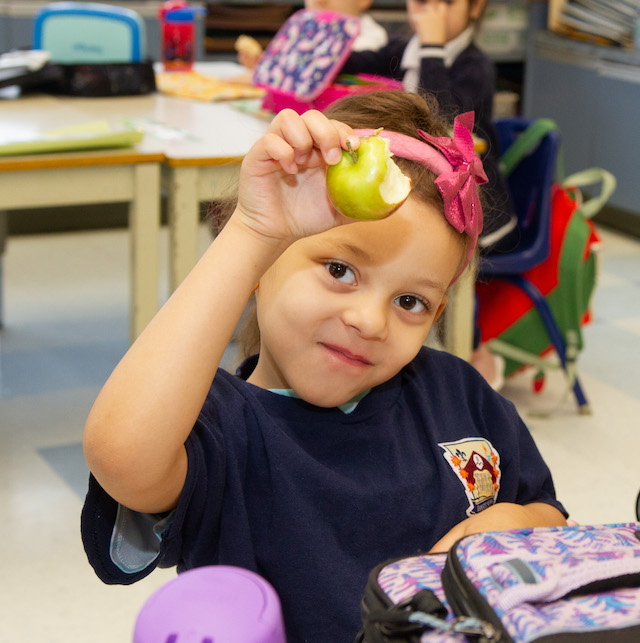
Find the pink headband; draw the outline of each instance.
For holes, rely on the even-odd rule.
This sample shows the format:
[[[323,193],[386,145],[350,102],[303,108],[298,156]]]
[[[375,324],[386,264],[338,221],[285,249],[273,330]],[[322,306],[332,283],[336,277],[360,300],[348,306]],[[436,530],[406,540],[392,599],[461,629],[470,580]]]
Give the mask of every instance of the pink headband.
[[[383,131],[378,134],[389,141],[391,152],[396,156],[420,163],[438,175],[435,182],[443,198],[444,204],[444,213],[447,220],[457,231],[466,233],[471,241],[467,258],[464,265],[452,281],[456,280],[472,258],[482,226],[482,210],[476,185],[488,182],[480,159],[474,149],[472,134],[474,119],[474,112],[466,112],[456,117],[454,121],[453,138],[432,136],[419,129],[416,131],[427,144],[415,138],[394,132]],[[356,129],[355,133],[359,136],[375,135],[376,131],[371,129]]]

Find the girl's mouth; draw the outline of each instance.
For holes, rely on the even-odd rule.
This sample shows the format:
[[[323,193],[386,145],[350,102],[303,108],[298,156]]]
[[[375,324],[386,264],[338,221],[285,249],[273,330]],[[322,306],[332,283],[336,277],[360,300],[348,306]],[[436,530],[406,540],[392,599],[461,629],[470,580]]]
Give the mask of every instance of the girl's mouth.
[[[339,346],[331,345],[322,343],[321,345],[331,353],[345,362],[356,365],[371,366],[372,362],[362,355],[355,354],[344,348]]]

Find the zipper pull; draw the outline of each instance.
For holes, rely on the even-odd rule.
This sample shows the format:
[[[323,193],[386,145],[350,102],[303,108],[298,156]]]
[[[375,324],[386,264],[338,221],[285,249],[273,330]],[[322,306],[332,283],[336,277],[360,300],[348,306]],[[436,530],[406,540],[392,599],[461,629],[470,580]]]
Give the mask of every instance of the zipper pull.
[[[497,630],[492,624],[475,617],[461,616],[451,620],[447,620],[422,612],[413,612],[408,617],[409,623],[418,623],[424,626],[437,630],[454,632],[475,637],[477,637],[477,643],[489,643],[496,642],[501,640],[501,632]]]
[[[501,634],[492,624],[475,617],[469,617],[459,616],[449,623],[452,631],[467,635],[479,637],[477,643],[487,643],[501,640]]]

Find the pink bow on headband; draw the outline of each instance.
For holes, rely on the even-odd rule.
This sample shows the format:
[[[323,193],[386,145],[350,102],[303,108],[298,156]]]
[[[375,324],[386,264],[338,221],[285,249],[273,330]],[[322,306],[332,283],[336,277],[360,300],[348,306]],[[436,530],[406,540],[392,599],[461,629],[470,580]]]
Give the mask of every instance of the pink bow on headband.
[[[467,112],[456,117],[454,123],[453,138],[432,136],[418,129],[418,134],[426,141],[442,152],[452,166],[451,172],[441,172],[435,182],[443,198],[445,215],[450,224],[459,232],[465,232],[476,241],[482,229],[482,211],[476,185],[486,183],[488,179],[484,171],[481,160],[475,152],[472,135],[474,119],[474,112]]]
[[[435,137],[420,130],[416,130],[428,145],[415,138],[394,132],[384,130],[378,135],[389,140],[391,152],[396,156],[421,163],[430,169],[437,175],[436,184],[443,198],[445,215],[448,221],[457,231],[466,233],[472,240],[469,257],[473,254],[478,236],[482,229],[482,211],[476,185],[488,182],[481,162],[474,149],[472,134],[474,119],[474,112],[467,112],[456,117],[454,123],[453,137]],[[354,130],[360,136],[374,135],[375,130]]]

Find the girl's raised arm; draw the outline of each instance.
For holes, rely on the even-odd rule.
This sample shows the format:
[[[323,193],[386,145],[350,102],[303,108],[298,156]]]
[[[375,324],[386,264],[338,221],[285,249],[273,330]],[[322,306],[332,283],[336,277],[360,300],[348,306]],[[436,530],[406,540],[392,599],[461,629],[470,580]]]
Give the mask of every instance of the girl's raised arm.
[[[295,240],[345,222],[331,207],[326,195],[324,174],[327,163],[337,163],[348,138],[355,149],[359,140],[347,126],[329,120],[317,111],[300,116],[287,109],[274,119],[267,134],[254,145],[242,163],[238,203],[234,214],[191,272],[126,353],[101,390],[89,414],[84,431],[84,453],[90,469],[106,492],[123,505],[138,511],[155,513],[175,507],[188,469],[184,443],[197,418],[223,354],[256,283],[273,262]]]

